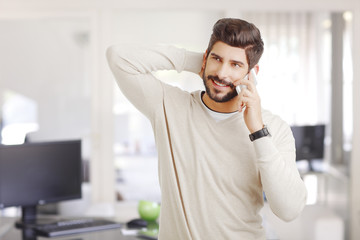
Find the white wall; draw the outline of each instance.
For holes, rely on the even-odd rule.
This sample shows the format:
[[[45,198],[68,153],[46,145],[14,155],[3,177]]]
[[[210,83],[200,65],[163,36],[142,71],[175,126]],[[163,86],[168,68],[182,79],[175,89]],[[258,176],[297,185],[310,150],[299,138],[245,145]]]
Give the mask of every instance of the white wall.
[[[39,10],[77,10],[110,9],[144,9],[148,10],[161,9],[173,9],[182,10],[186,9],[197,10],[232,10],[237,8],[243,11],[305,11],[351,10],[357,7],[357,0],[335,0],[331,1],[323,0],[314,1],[310,0],[297,1],[275,0],[271,1],[261,0],[254,0],[250,2],[246,0],[224,0],[220,2],[212,0],[208,1],[204,0],[195,1],[191,0],[173,1],[161,0],[151,1],[147,0],[137,1],[129,1],[121,0],[117,1],[109,0],[56,0],[49,1],[45,0],[36,0],[32,1],[22,0],[0,0],[0,8],[8,12],[12,10],[18,11]]]
[[[36,102],[39,115],[38,120],[40,127],[39,131],[28,138],[33,141],[48,139],[51,135],[51,140],[83,138],[90,134],[90,117],[91,85],[86,75],[88,53],[87,38],[86,33],[89,33],[89,24],[85,19],[71,18],[53,18],[46,21],[35,19],[26,19],[0,20],[0,27],[2,34],[0,41],[0,59],[1,73],[0,82],[2,86],[2,91],[10,90],[23,95]]]

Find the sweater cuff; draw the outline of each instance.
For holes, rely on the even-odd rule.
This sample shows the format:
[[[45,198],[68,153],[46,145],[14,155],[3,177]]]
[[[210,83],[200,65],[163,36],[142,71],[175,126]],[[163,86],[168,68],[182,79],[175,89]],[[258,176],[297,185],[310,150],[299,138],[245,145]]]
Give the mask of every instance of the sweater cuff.
[[[272,156],[278,152],[278,151],[273,142],[271,136],[267,136],[258,139],[253,142],[257,159],[259,159],[259,161],[266,161],[266,159],[271,159],[271,155]]]
[[[203,53],[200,53],[187,51],[184,53],[186,54],[185,57],[184,68],[182,68],[186,71],[192,72],[196,74],[197,74],[200,72],[202,65]]]

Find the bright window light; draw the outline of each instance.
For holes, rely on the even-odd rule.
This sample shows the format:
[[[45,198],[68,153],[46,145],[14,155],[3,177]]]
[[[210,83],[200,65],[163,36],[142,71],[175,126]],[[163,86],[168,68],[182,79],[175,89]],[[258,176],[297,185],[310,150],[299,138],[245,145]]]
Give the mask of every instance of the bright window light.
[[[23,144],[25,142],[25,138],[28,133],[36,131],[40,128],[39,127],[37,123],[20,123],[16,124],[12,124],[5,126],[2,130],[1,134],[2,140],[2,144],[7,145]]]
[[[0,114],[2,125],[0,129],[1,137],[1,143],[6,145],[21,144],[25,142],[26,136],[28,133],[36,131],[40,128],[37,120],[38,110],[38,105],[34,100],[27,97],[19,93],[9,90],[4,90],[2,111]]]

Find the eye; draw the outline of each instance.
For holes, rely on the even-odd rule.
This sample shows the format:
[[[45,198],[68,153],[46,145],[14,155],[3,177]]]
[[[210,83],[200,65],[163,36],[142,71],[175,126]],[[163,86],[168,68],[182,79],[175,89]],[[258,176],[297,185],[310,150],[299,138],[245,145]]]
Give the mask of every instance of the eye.
[[[232,62],[232,65],[233,67],[238,69],[243,68],[243,65],[239,63],[234,62],[233,64]]]
[[[214,60],[220,62],[222,60],[218,57],[214,57],[216,56],[212,57]]]

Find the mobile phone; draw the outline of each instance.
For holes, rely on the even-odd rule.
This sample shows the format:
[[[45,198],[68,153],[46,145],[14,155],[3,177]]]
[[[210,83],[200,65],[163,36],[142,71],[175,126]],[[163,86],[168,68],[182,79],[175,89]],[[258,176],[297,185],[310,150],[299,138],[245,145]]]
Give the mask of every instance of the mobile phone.
[[[254,78],[254,82],[256,86],[257,83],[256,72],[253,67],[250,71],[250,74],[252,74]],[[241,89],[246,88],[248,87],[245,85],[239,85],[237,86],[236,87],[237,94],[240,94],[241,90]],[[244,78],[245,79],[247,79],[248,81],[249,77],[248,75],[249,75],[248,73]]]

